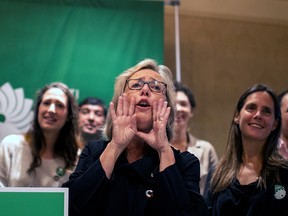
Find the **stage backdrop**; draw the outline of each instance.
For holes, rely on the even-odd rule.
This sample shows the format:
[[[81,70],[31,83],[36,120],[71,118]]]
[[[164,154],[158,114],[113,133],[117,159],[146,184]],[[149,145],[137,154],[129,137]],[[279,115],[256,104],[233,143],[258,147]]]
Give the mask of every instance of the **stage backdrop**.
[[[23,132],[27,130],[33,115],[32,109],[36,91],[47,83],[58,81],[66,83],[74,93],[78,101],[88,96],[98,96],[108,104],[112,96],[115,78],[118,74],[145,58],[155,58],[159,63],[163,63],[163,33],[164,5],[163,1],[123,0],[0,0],[0,115],[0,140],[9,133]]]

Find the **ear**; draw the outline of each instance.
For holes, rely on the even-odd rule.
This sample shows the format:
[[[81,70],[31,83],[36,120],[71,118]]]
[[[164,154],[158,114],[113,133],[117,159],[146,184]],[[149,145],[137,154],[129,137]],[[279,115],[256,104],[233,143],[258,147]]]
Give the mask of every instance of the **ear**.
[[[234,117],[234,120],[235,124],[239,124],[239,113],[236,113]]]
[[[194,115],[194,110],[192,109],[190,113],[190,119],[192,119]]]
[[[274,131],[278,125],[278,119],[274,121],[274,124],[272,128],[272,131]]]

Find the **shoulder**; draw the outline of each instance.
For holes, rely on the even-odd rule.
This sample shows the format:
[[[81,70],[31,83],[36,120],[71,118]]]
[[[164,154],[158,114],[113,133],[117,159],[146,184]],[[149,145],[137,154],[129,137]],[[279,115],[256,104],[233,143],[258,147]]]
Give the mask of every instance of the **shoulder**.
[[[4,138],[1,143],[0,146],[7,147],[9,146],[11,148],[17,148],[21,147],[26,143],[24,135],[12,134],[14,135],[9,135]]]
[[[107,145],[107,141],[100,139],[102,140],[92,141],[88,142],[87,145],[87,146],[92,152],[101,150],[102,149],[104,150]]]
[[[187,151],[181,152],[180,151],[175,149],[172,146],[172,148],[174,152],[175,157],[177,164],[182,164],[182,163],[186,164],[197,163],[199,164],[200,163],[198,158],[193,154]]]
[[[195,148],[201,148],[214,149],[213,145],[209,142],[205,140],[201,139],[198,138],[194,136],[190,133],[189,132],[188,137],[189,135],[190,145],[197,147]]]
[[[85,145],[84,149],[83,149],[81,154],[92,155],[96,155],[96,156],[101,154],[104,150],[106,147],[108,142],[104,140],[99,140],[95,141],[90,141]]]
[[[79,170],[86,169],[90,166],[97,160],[98,160],[100,156],[104,150],[107,145],[107,142],[102,140],[98,140],[100,141],[89,141],[85,146],[81,152],[79,159],[77,163],[77,167],[75,172],[78,172]]]
[[[205,140],[199,139],[197,139],[196,144],[196,146],[207,148],[212,149],[210,148],[214,148],[212,144],[209,142]]]
[[[203,149],[203,151],[208,153],[210,155],[214,155],[216,156],[217,154],[215,149],[213,145],[209,142],[205,140],[198,139],[196,142],[196,148]]]
[[[0,155],[5,155],[11,157],[12,155],[16,155],[18,156],[14,157],[15,159],[19,157],[21,157],[21,155],[29,155],[30,150],[31,151],[30,147],[25,139],[24,135],[7,135],[2,141],[0,145]]]

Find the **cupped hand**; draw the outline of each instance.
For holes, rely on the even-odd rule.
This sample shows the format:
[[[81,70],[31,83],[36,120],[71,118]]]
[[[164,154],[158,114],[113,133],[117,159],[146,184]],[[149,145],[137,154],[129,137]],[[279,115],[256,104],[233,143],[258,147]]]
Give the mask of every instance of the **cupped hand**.
[[[113,125],[112,137],[111,144],[113,143],[118,148],[122,151],[125,149],[137,132],[136,117],[134,109],[135,109],[135,98],[131,98],[131,99],[130,103],[127,98],[127,96],[124,92],[123,96],[118,97],[118,104],[116,112],[115,109],[114,103],[110,102],[110,109]]]
[[[166,106],[168,103],[162,99],[160,99],[158,103],[156,102],[153,103],[153,129],[148,133],[146,133],[138,131],[137,134],[140,137],[149,145],[154,149],[159,152],[166,147],[169,146],[169,143],[166,131],[166,127],[168,120],[170,114],[171,108]]]

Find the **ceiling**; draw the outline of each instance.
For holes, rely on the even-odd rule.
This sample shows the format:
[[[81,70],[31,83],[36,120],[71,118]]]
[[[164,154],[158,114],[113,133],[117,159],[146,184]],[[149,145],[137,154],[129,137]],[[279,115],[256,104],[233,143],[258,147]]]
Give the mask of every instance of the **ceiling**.
[[[171,2],[180,2],[178,9],[180,14],[189,14],[199,16],[214,17],[245,20],[251,21],[268,22],[288,24],[288,0],[224,0],[175,0],[177,1],[169,0],[165,0],[166,5],[165,9],[168,13],[170,12],[174,12],[175,8],[171,6]]]

